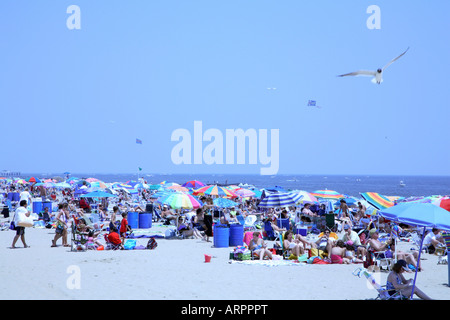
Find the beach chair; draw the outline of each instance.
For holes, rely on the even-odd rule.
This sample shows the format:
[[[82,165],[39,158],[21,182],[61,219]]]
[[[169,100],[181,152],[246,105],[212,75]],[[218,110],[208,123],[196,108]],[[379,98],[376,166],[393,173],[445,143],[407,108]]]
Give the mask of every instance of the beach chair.
[[[421,236],[415,231],[410,234],[412,240],[414,244],[417,248],[417,250],[420,250],[422,240]],[[427,253],[429,253],[428,250],[428,248],[424,246],[422,246],[422,250]]]
[[[120,250],[122,246],[121,244],[115,244],[110,241],[108,237],[109,234],[104,234],[104,238],[106,243],[106,245],[105,249],[108,250]]]
[[[249,231],[255,231],[256,229],[255,222],[256,224],[257,217],[254,215],[248,215],[245,219],[244,226],[244,230]]]
[[[373,287],[373,288],[377,291],[378,295],[375,299],[376,300],[407,300],[410,298],[400,294],[402,293],[397,291],[393,292],[391,291],[393,290],[387,290],[386,285],[383,286],[378,283],[377,282],[371,273],[366,269],[362,267],[359,267],[353,271],[353,275],[360,277],[358,278],[364,277]]]
[[[85,251],[87,250],[86,245],[87,240],[86,235],[83,234],[79,232],[77,227],[76,224],[72,224],[71,229],[71,235],[72,233],[71,240],[71,251]]]
[[[277,250],[277,254],[281,255],[283,258],[284,259],[289,259],[290,253],[288,248],[284,248],[284,233],[280,232],[278,236],[278,240],[280,243],[280,244],[277,248],[273,247]]]

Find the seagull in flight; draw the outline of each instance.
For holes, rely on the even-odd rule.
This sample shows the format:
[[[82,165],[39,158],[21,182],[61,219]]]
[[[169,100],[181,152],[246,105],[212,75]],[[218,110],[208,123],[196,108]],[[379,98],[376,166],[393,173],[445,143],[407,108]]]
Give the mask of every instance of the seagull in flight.
[[[337,77],[352,76],[369,76],[373,77],[372,82],[374,83],[381,84],[383,81],[382,77],[384,70],[394,62],[406,54],[406,53],[409,49],[409,47],[408,46],[407,50],[384,66],[382,69],[380,68],[375,71],[370,71],[362,70],[345,74],[340,75]]]

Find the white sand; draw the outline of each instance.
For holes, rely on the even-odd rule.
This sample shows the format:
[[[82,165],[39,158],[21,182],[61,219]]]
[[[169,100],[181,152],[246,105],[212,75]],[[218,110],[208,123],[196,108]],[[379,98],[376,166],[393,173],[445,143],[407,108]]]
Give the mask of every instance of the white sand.
[[[183,240],[157,239],[158,247],[154,250],[72,252],[67,248],[61,246],[54,248],[50,247],[55,230],[26,228],[26,240],[30,248],[24,249],[19,238],[17,243],[18,249],[10,249],[15,231],[0,231],[0,270],[2,270],[0,285],[0,299],[172,299],[189,300],[202,299],[235,300],[328,299],[332,300],[355,299],[373,299],[378,295],[364,279],[353,276],[352,272],[360,265],[319,265],[301,264],[294,266],[282,266],[270,267],[258,265],[230,264],[229,259],[230,248],[213,248],[212,244],[193,239]],[[417,285],[431,297],[437,299],[450,299],[447,265],[437,265],[438,257],[433,255],[425,254],[426,260],[422,261],[425,271],[418,274]],[[80,272],[79,288],[69,287],[75,274],[71,273],[71,267]],[[387,272],[375,273],[385,285]],[[154,233],[164,231],[163,227],[155,226],[147,232]],[[413,246],[409,243],[401,243],[399,248],[406,251]],[[204,254],[209,254],[213,256],[211,263],[204,263]],[[146,245],[148,239],[137,239],[138,244]],[[406,277],[414,277],[413,272]]]

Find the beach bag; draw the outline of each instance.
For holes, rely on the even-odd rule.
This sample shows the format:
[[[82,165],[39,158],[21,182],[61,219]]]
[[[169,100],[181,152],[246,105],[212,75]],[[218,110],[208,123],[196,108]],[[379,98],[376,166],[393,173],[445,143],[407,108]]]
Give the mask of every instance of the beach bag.
[[[129,239],[125,241],[124,248],[126,250],[133,250],[136,246],[136,240],[130,239]]]
[[[14,221],[11,221],[9,228],[11,230],[16,230],[15,224]]]
[[[64,230],[64,227],[62,225],[58,225],[56,228],[55,233],[60,234],[62,234]]]
[[[157,243],[155,239],[156,238],[151,237],[153,238],[150,238],[147,244],[147,249],[150,249],[151,250],[156,248],[158,244]]]
[[[28,217],[24,214],[19,214],[19,217],[17,222],[17,226],[24,227],[32,227],[34,224],[33,218],[32,217]]]

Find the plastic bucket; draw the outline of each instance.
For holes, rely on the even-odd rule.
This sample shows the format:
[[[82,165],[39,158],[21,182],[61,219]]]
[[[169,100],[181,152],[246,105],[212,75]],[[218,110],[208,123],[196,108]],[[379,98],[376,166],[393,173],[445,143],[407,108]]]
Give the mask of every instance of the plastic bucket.
[[[211,260],[211,255],[204,254],[205,258],[205,263],[209,263]]]
[[[34,201],[33,204],[33,213],[40,213],[43,209],[43,203],[40,201]]]
[[[153,214],[145,212],[147,213],[140,213],[139,216],[139,228],[142,229],[147,229],[152,227],[152,215]]]
[[[225,225],[215,224],[213,228],[214,242],[214,247],[219,248],[228,247],[229,245],[229,235],[230,229]]]
[[[243,245],[244,230],[244,226],[243,226],[239,224],[232,224],[230,225],[229,238],[229,246],[239,246]]]
[[[132,229],[138,229],[139,227],[139,213],[137,212],[128,212],[128,218],[127,216],[128,224]]]

